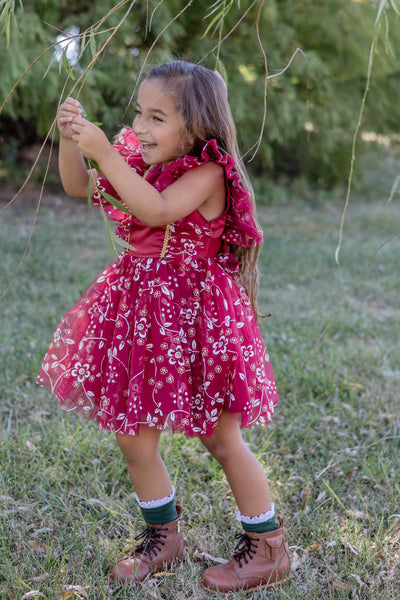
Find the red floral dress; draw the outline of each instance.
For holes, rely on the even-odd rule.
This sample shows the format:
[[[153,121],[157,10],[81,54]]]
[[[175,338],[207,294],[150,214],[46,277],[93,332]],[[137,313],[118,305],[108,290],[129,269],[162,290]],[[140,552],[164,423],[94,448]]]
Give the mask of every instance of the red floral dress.
[[[147,227],[132,215],[124,213],[103,199],[98,191],[93,198],[94,204],[102,203],[110,219],[116,222],[116,234],[136,250],[127,248],[101,272],[59,324],[38,375],[37,382],[57,395],[63,408],[97,421],[99,429],[137,435],[141,426],[182,432],[189,436],[208,436],[214,431],[223,408],[237,415],[243,428],[270,422],[278,397],[269,358],[251,306],[245,291],[237,279],[238,263],[228,251],[228,243],[248,247],[262,242],[262,233],[256,228],[250,196],[242,187],[231,156],[220,154],[214,139],[206,144],[200,158],[186,156],[170,163],[163,170],[161,165],[150,169],[142,160],[132,130],[123,130],[115,147],[134,170],[161,191],[185,172],[211,160],[224,166],[227,192],[227,207],[223,215],[209,222],[197,211],[165,227]],[[117,196],[106,179],[98,178],[99,190]]]

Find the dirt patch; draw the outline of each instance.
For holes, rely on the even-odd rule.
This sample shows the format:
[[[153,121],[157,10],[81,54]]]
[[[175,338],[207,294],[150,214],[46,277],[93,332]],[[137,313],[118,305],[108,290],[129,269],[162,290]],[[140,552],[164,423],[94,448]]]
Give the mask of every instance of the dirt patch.
[[[47,208],[61,212],[66,215],[82,210],[87,210],[87,205],[86,201],[73,199],[66,195],[61,188],[53,190],[54,189],[47,190],[46,185],[42,193],[41,187],[28,185],[22,190],[11,185],[2,185],[0,189],[0,218],[6,211],[11,213],[16,217],[24,215],[28,212],[36,210],[39,202],[42,209]]]

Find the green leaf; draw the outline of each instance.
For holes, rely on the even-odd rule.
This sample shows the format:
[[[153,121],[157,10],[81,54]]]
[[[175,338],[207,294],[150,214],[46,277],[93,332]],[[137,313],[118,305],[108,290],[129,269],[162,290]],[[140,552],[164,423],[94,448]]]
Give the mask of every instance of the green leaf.
[[[82,56],[84,48],[85,48],[86,40],[87,30],[86,30],[82,33],[81,40],[81,47],[79,59]]]
[[[225,18],[232,6],[234,0],[229,0],[229,2],[226,0],[221,0],[220,2],[216,2],[211,8],[211,9],[204,18],[206,19],[210,17],[216,12],[216,13],[207,27],[202,37],[203,39],[208,33],[215,25],[214,29],[216,30],[220,24]],[[222,7],[219,11],[217,10]]]
[[[88,159],[89,168],[92,169],[92,168],[94,169],[99,173],[101,173],[101,170],[97,162],[92,159],[90,159],[89,161]]]
[[[386,34],[382,34],[382,40],[384,44],[386,52],[392,56],[394,58],[396,57],[395,52],[389,38]]]
[[[42,78],[42,80],[44,80],[48,74],[51,69],[51,68],[54,63],[56,58],[56,54],[54,53],[46,69]]]
[[[207,35],[214,25],[215,24],[216,26],[218,22],[224,15],[224,11],[222,10],[215,15],[206,28],[206,29],[203,34],[202,38],[203,38]]]
[[[136,249],[127,242],[118,237],[115,233],[111,231],[111,235],[114,242],[127,249],[133,250],[136,251]]]
[[[396,13],[396,14],[400,15],[400,3],[395,0],[390,0],[390,3],[393,9]]]
[[[11,21],[10,17],[9,17],[6,24],[6,34],[7,46],[9,46],[10,39],[10,35]]]
[[[87,198],[89,209],[90,213],[92,209],[91,189],[91,177],[89,177],[88,185]]]
[[[381,0],[379,6],[376,19],[375,22],[375,26],[377,25],[382,15],[382,13],[387,6],[387,0]]]
[[[210,9],[208,13],[202,18],[208,18],[213,14],[221,7],[224,5],[226,0],[218,0],[215,2],[210,7]]]
[[[388,201],[387,201],[386,205],[390,204],[394,196],[398,189],[400,182],[400,175],[398,175],[395,180],[392,186]]]
[[[2,0],[0,3],[0,25],[3,25],[2,30],[6,32],[6,42],[8,47],[10,43],[11,33],[11,22],[13,18],[15,23],[15,9],[14,5],[16,0]],[[21,6],[22,10],[23,10],[22,4]]]
[[[100,203],[100,208],[104,223],[106,238],[108,242],[110,248],[115,257],[117,257],[118,253],[113,240],[112,233],[109,223],[108,219],[104,210],[104,208],[101,202]]]
[[[67,57],[66,52],[66,47],[63,51],[62,56],[62,65],[68,76],[73,80],[75,80],[74,73],[73,75],[72,69]]]
[[[87,118],[87,114],[86,111],[82,105],[82,104],[79,103],[80,109],[81,109],[81,113],[83,118]]]
[[[93,29],[93,27],[91,27],[90,30],[90,39],[89,37],[90,44],[90,48],[92,56],[92,58],[94,58],[97,52],[95,40],[95,35]]]
[[[133,213],[121,202],[109,194],[99,189],[99,193],[110,203],[118,209],[125,213],[132,215]]]

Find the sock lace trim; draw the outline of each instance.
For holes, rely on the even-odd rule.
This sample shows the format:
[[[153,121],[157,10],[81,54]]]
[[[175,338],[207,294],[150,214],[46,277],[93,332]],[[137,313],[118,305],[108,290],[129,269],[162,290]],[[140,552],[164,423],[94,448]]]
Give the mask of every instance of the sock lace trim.
[[[275,504],[271,502],[271,509],[268,511],[257,516],[251,517],[241,514],[239,510],[237,512],[236,519],[241,522],[248,524],[255,524],[262,523],[271,519],[275,516]]]
[[[153,508],[157,508],[162,506],[172,501],[175,496],[175,489],[173,485],[172,486],[172,490],[170,495],[162,498],[149,501],[141,501],[138,497],[136,493],[134,493],[134,496],[138,503],[141,508],[149,509]]]

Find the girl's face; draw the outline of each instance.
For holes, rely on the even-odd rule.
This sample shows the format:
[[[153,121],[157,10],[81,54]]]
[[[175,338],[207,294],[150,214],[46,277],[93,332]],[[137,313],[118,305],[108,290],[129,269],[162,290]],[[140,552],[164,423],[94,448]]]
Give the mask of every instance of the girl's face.
[[[162,80],[155,78],[143,82],[139,88],[138,99],[136,107],[137,111],[132,127],[139,141],[143,159],[149,166],[161,163],[165,164],[183,155],[187,147],[194,143],[185,136],[183,121],[175,106],[172,97],[164,92]]]

